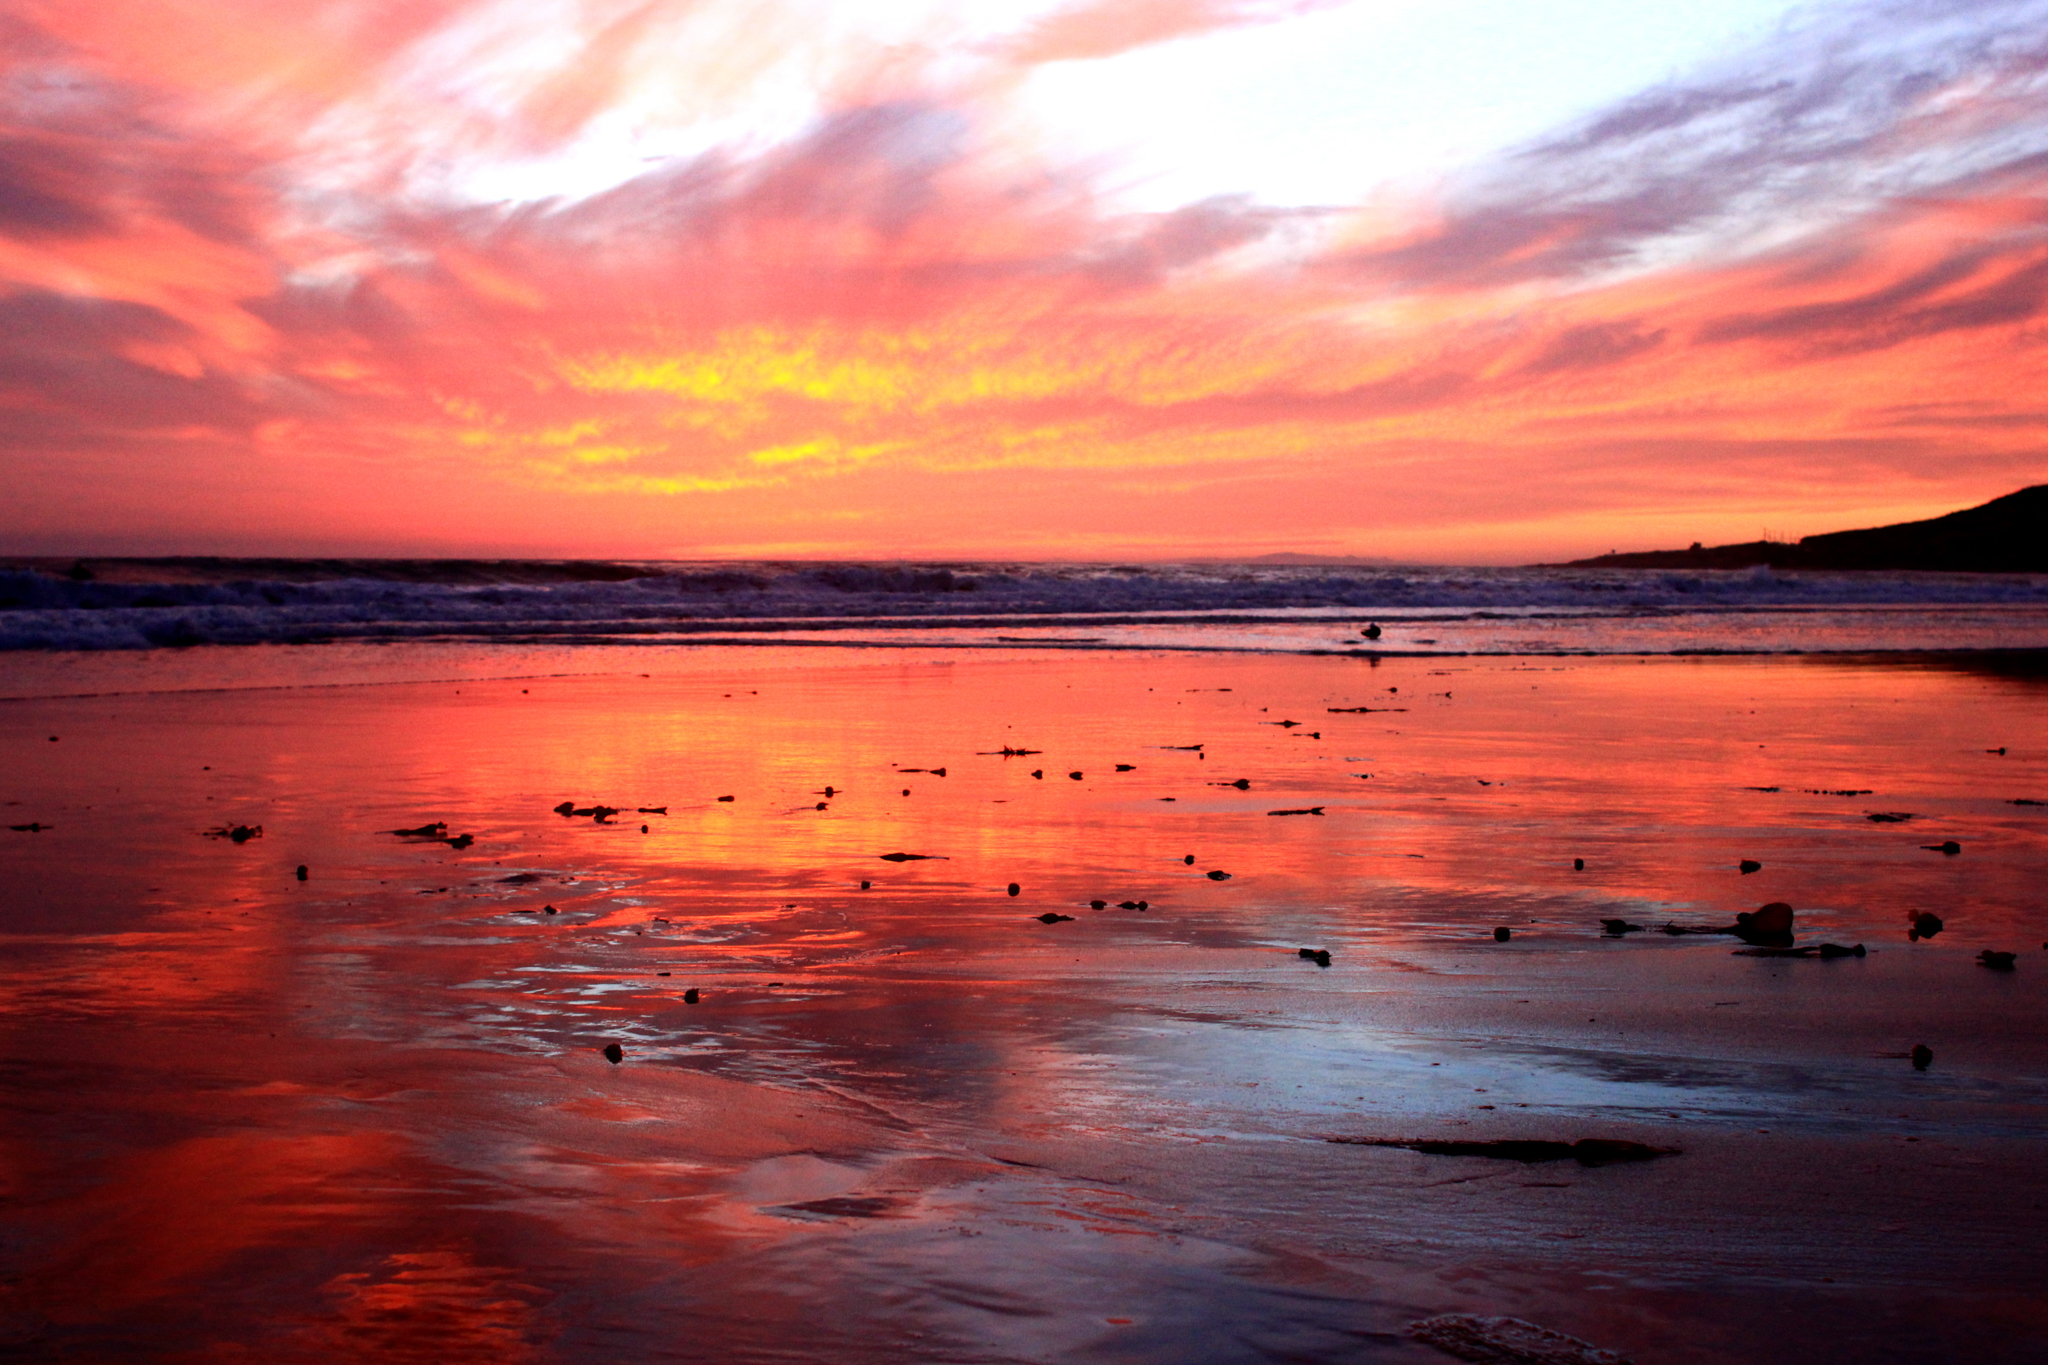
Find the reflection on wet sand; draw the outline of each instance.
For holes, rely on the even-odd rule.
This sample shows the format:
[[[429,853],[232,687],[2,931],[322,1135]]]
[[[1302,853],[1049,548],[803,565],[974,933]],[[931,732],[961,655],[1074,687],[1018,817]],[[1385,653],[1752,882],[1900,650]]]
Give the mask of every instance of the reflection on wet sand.
[[[1977,1360],[2017,1359],[2043,1308],[2011,1210],[2048,1194],[2031,1151],[2048,1105],[2040,1033],[2044,817],[2016,799],[2048,798],[2048,694],[2026,670],[1742,660],[1405,660],[1095,656],[770,658],[703,650],[640,675],[644,651],[585,651],[608,676],[77,698],[0,704],[12,812],[49,828],[7,834],[3,1096],[9,1237],[0,1270],[0,1349],[55,1360],[1210,1360],[1427,1358],[1402,1330],[1433,1312],[1509,1313],[1655,1360],[1927,1359],[1964,1344]],[[1775,900],[1796,906],[1799,941],[1868,942],[1863,959],[1743,959],[1730,939],[1603,933],[1600,922],[1721,924]],[[1521,1166],[1431,1144],[1591,1138],[1683,1149],[1651,1164]],[[1983,949],[2021,951],[2011,974],[1976,966]],[[264,829],[243,844],[203,834],[238,822]],[[1908,938],[1919,912],[1939,913],[1941,936]]]

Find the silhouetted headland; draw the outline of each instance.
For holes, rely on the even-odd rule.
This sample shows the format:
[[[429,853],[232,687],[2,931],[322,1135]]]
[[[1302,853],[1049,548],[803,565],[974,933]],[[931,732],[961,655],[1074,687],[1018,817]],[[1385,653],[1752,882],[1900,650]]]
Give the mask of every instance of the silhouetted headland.
[[[1795,543],[1764,540],[1712,547],[1611,554],[1546,567],[1739,569],[1760,565],[1790,569],[1979,572],[2048,572],[2048,484],[2028,487],[1977,506],[1927,520],[1808,536]]]

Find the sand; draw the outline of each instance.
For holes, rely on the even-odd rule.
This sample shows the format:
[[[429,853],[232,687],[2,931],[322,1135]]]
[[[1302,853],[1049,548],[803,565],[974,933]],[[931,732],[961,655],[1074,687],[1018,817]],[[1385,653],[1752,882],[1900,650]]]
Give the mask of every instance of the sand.
[[[2048,1111],[2048,805],[2048,707],[2048,686],[2028,659],[1405,660],[1125,654],[395,647],[380,653],[372,685],[322,686],[322,653],[178,655],[174,691],[134,692],[135,659],[67,663],[68,697],[0,701],[6,823],[48,828],[0,832],[5,1238],[0,1244],[0,1352],[63,1360],[1444,1360],[1406,1329],[1437,1314],[1518,1317],[1642,1362],[2033,1359],[2048,1312],[2038,1272]],[[1639,1164],[1515,1163],[1330,1141],[1623,1138],[1682,1151]],[[1866,956],[1827,962],[1739,957],[1727,937],[1661,935],[1785,900],[1803,942],[1864,943]],[[1940,913],[1939,936],[1908,942],[1912,911]],[[395,836],[434,821],[468,845]],[[2010,973],[1977,964],[1984,948],[2018,952]],[[1615,939],[1603,917],[1652,927]]]

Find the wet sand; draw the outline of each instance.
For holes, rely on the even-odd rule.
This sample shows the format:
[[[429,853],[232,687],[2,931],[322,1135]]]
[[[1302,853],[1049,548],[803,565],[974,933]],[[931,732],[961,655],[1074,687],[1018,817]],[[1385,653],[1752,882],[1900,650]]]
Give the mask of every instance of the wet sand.
[[[2048,1319],[2038,1268],[2048,1125],[2048,805],[2048,716],[2048,682],[2030,660],[1394,660],[1137,654],[406,648],[382,652],[379,670],[454,681],[141,693],[0,701],[6,825],[3,832],[0,1351],[30,1360],[1443,1361],[1402,1333],[1436,1312],[1518,1315],[1649,1362],[2031,1360]],[[1523,1164],[1330,1139],[1624,1138],[1683,1152],[1625,1165]],[[1785,900],[1801,942],[1864,943],[1867,956],[1828,961],[1738,957],[1728,937],[1661,935]],[[138,676],[132,660],[78,660],[65,691]],[[187,685],[232,676],[237,654],[180,655]],[[319,682],[317,648],[271,679]],[[1908,942],[1913,910],[1942,915],[1939,936]],[[464,847],[389,833],[437,821]],[[1984,948],[2018,952],[2010,973],[1977,964]],[[608,822],[552,810],[619,806]],[[1653,929],[1606,938],[1603,917]]]

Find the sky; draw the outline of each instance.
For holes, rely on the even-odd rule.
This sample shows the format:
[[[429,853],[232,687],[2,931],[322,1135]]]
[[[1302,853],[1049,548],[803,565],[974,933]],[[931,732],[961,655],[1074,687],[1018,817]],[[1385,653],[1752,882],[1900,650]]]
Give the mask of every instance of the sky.
[[[11,553],[1145,559],[1299,552],[1480,564],[1800,535],[1939,514],[2048,478],[2048,0],[1733,0],[1653,7],[1606,0],[155,0],[0,0],[0,551]]]

